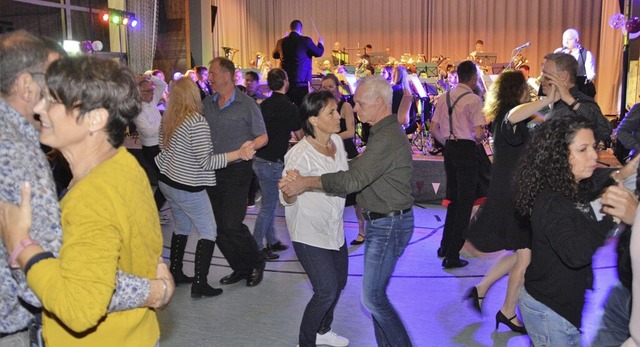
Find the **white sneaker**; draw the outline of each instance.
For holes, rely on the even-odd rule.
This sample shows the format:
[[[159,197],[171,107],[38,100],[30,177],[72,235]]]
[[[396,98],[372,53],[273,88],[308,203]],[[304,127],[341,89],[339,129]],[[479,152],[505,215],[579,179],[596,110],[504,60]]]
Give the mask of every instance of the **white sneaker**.
[[[331,330],[321,335],[316,333],[316,345],[325,345],[335,347],[345,347],[349,345],[349,340],[346,338],[338,335]]]

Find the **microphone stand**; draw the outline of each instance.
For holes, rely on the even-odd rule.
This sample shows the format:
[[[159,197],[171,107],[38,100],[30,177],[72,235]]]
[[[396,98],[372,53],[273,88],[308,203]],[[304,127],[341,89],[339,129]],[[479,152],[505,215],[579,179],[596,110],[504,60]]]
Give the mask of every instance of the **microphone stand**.
[[[518,47],[514,49],[513,49],[511,53],[511,56],[510,61],[506,68],[503,70],[511,69],[516,56],[526,47],[518,48]],[[514,53],[515,51],[515,55]]]

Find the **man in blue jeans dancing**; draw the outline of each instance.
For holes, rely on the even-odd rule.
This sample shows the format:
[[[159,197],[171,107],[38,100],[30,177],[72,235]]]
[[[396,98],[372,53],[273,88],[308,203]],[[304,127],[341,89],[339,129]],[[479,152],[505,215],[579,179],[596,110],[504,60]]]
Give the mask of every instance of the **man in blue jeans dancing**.
[[[392,89],[386,81],[378,76],[368,76],[360,81],[354,98],[356,105],[354,111],[358,113],[360,120],[371,125],[371,129],[366,151],[349,162],[349,171],[343,171],[311,177],[299,176],[296,180],[287,175],[279,184],[284,195],[293,196],[307,190],[323,190],[330,193],[344,194],[358,192],[356,203],[363,208],[366,235],[362,301],[373,317],[375,335],[378,346],[411,346],[411,341],[401,320],[387,296],[386,289],[397,262],[412,236],[414,224],[412,208],[413,201],[411,185],[413,174],[411,150],[405,135],[391,111]]]

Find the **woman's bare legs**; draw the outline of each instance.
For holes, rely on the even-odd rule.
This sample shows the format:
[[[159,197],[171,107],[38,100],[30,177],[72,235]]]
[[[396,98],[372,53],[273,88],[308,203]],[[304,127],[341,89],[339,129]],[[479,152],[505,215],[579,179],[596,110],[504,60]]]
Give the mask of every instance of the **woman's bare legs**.
[[[524,284],[524,275],[531,259],[531,250],[527,248],[519,249],[515,251],[516,260],[512,268],[509,273],[506,296],[502,307],[500,311],[508,318],[510,318],[516,315],[516,309],[518,302],[520,291]],[[512,322],[517,325],[521,326],[523,325],[519,318],[515,318]]]
[[[508,273],[513,269],[516,263],[517,258],[515,252],[508,252],[501,256],[492,266],[479,283],[474,286],[477,288],[479,298],[480,297],[484,297],[486,293],[493,284]],[[482,302],[480,300],[480,305]],[[516,297],[517,300],[517,294]]]

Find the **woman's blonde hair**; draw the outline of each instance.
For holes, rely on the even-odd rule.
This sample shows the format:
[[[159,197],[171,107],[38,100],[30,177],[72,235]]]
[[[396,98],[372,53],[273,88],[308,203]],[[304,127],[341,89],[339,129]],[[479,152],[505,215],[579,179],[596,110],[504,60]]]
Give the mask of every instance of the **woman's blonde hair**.
[[[199,90],[195,83],[188,77],[186,76],[172,83],[169,100],[161,122],[162,126],[163,146],[167,145],[175,131],[182,125],[185,120],[194,115],[202,113],[202,104]]]

